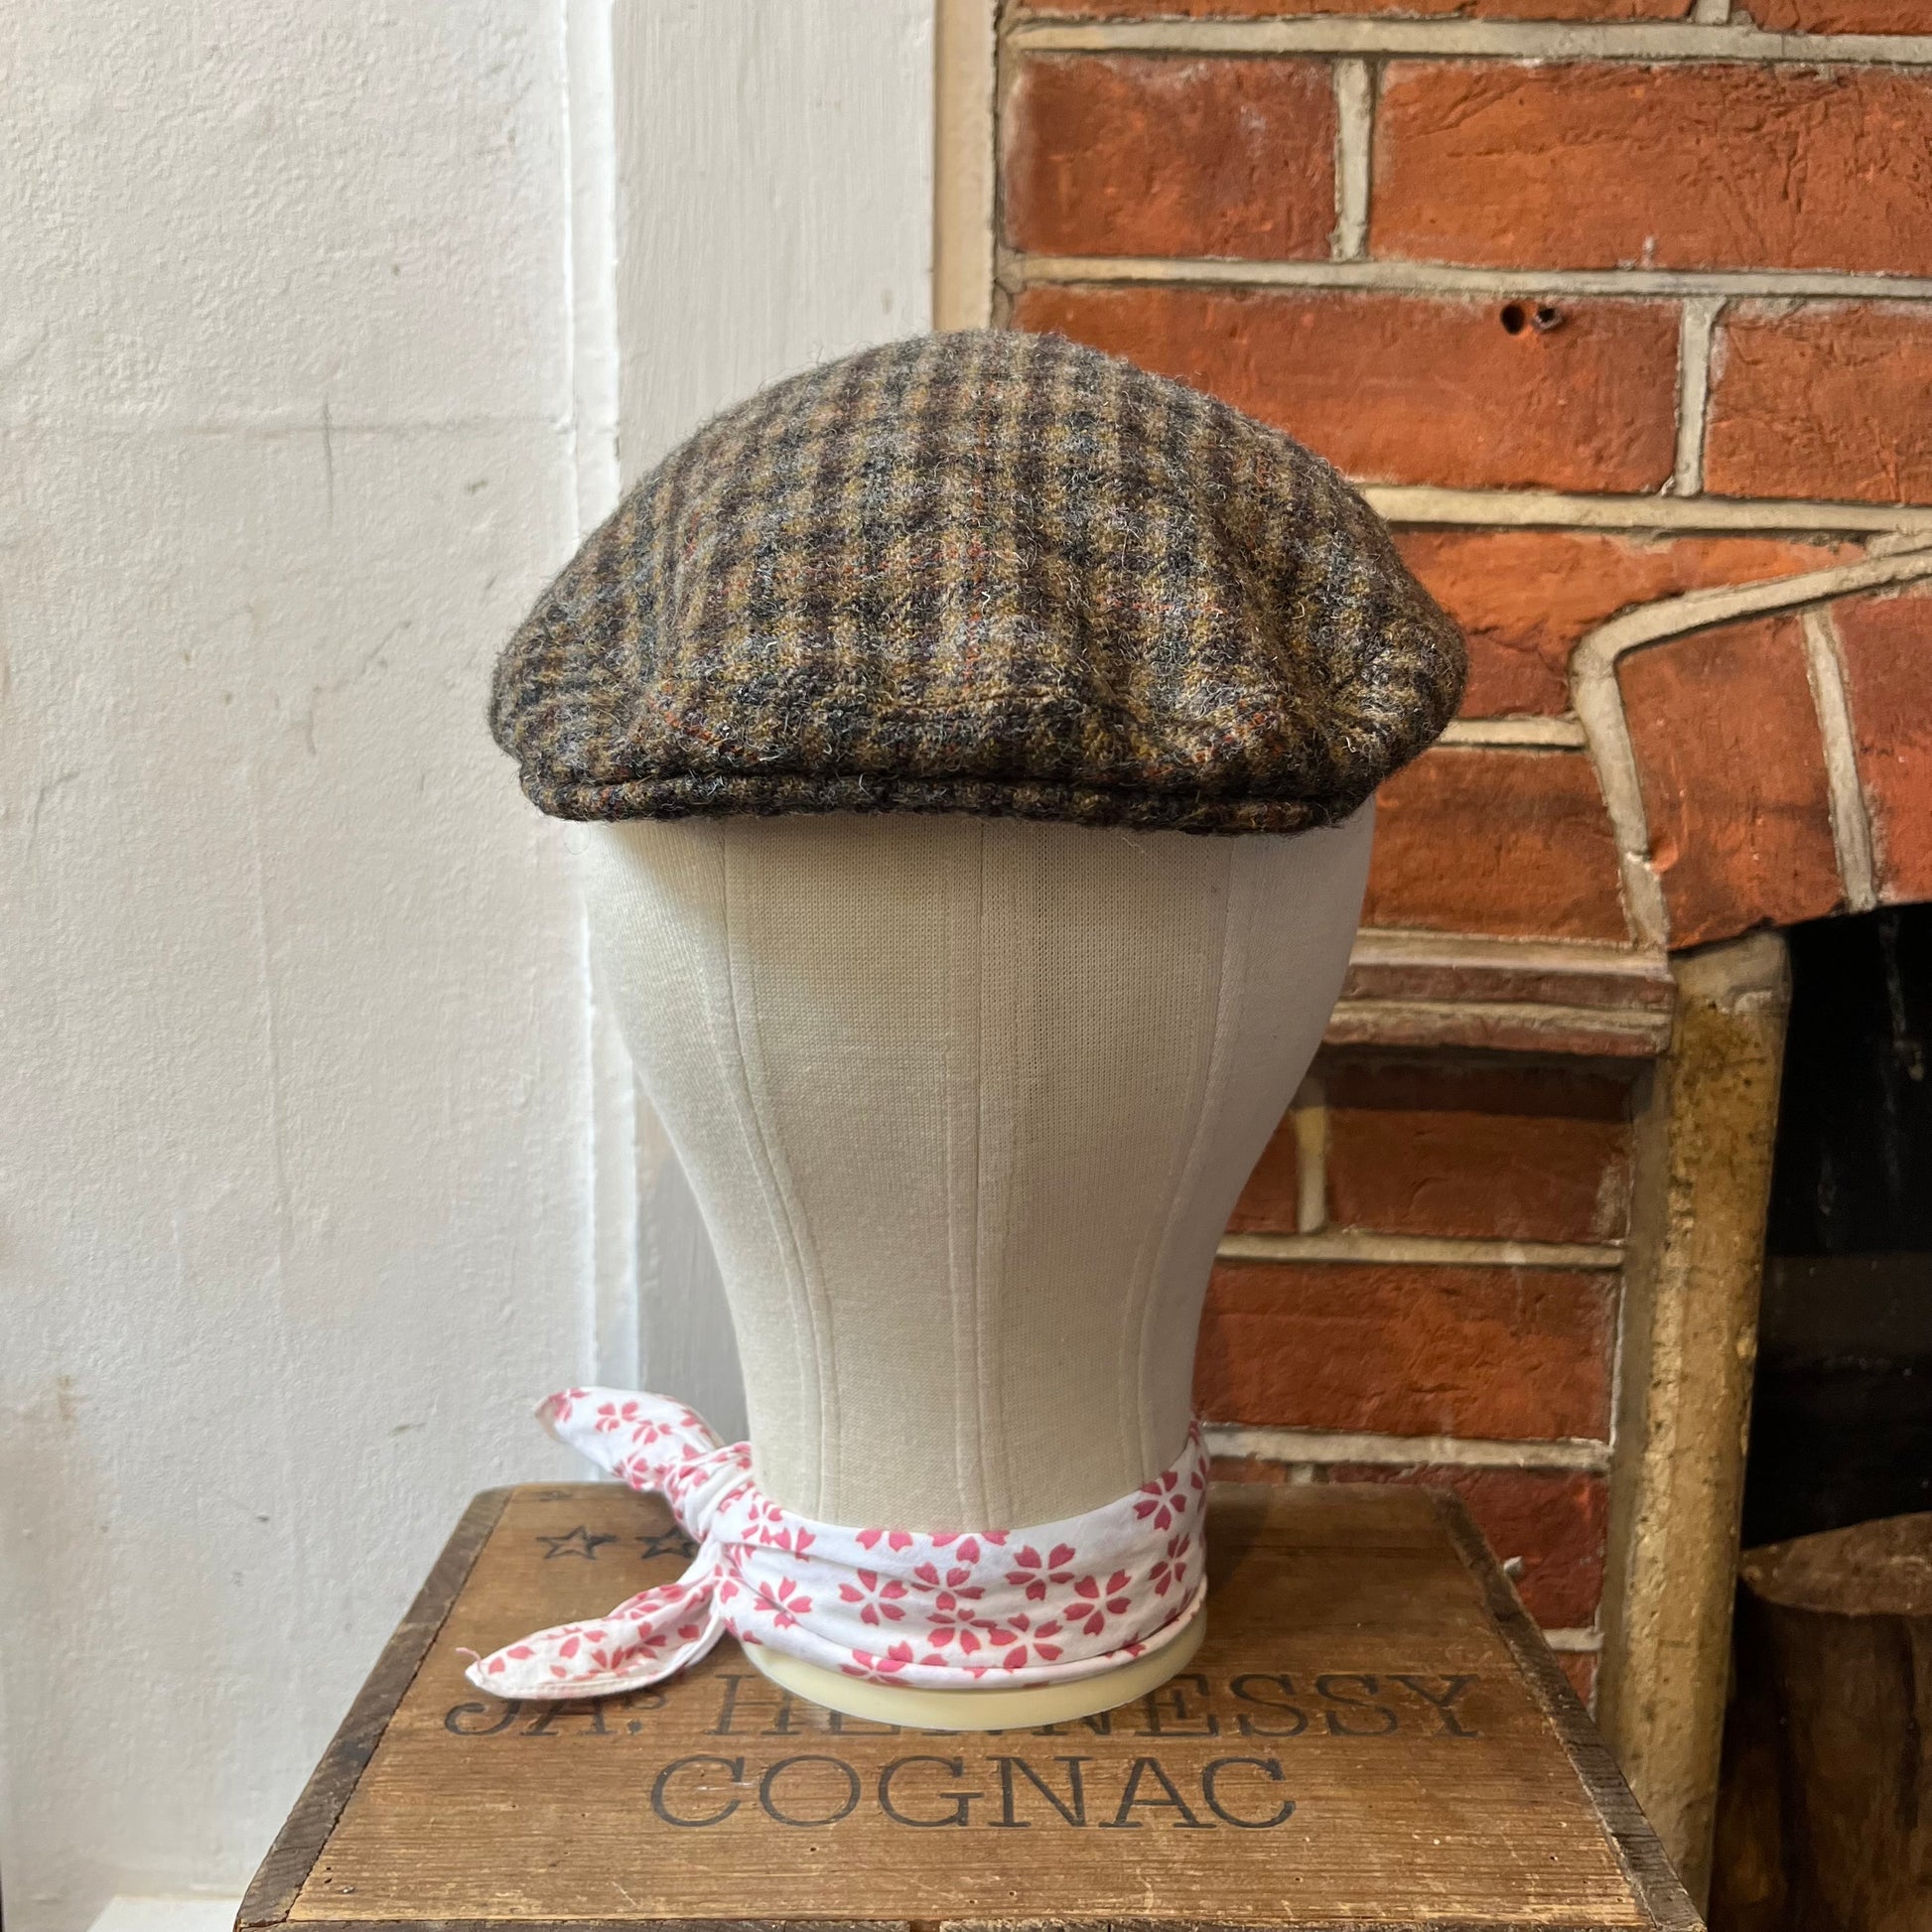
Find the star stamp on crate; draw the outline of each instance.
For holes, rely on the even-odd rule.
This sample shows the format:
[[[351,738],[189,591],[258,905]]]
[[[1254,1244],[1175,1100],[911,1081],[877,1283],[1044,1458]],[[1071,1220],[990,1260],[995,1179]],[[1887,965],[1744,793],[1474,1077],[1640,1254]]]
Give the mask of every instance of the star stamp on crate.
[[[487,1491],[471,1506],[303,1794],[243,1902],[237,1932],[481,1932],[767,1927],[971,1928],[1092,1925],[1326,1932],[1606,1932],[1627,1927],[1697,1932],[1700,1922],[1576,1696],[1455,1497],[1378,1485],[1216,1489],[1210,1505],[1207,1637],[1188,1668],[1158,1691],[1104,1715],[1027,1731],[944,1733],[838,1716],[793,1697],[753,1669],[730,1637],[693,1669],[653,1689],[582,1703],[515,1704],[480,1694],[464,1680],[465,1659],[539,1626],[602,1613],[616,1594],[676,1578],[690,1550],[661,1502],[610,1483]]]

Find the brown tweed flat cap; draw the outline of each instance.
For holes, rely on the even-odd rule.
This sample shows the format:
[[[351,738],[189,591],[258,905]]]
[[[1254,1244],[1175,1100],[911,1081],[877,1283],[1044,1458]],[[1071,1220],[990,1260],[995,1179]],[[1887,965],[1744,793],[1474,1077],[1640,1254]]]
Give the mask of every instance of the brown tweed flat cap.
[[[1216,400],[1056,337],[975,331],[892,343],[781,382],[711,422],[634,487],[550,587],[500,657],[490,723],[534,803],[566,819],[839,811],[952,811],[1212,832],[1283,832],[1340,820],[1435,738],[1455,710],[1465,670],[1460,633],[1403,567],[1380,520],[1321,459]]]

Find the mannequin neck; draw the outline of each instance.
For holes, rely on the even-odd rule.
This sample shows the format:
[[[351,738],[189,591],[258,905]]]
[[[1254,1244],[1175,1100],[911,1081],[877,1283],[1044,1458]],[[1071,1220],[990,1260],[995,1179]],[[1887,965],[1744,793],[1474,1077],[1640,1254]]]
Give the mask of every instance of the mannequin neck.
[[[1123,1495],[1173,1462],[1187,1431],[1195,1325],[1218,1238],[1236,1194],[1311,1059],[1343,974],[1367,866],[1368,812],[1339,829],[1292,837],[1203,838],[959,816],[640,821],[588,828],[583,874],[594,944],[642,1083],[685,1167],[718,1254],[744,1362],[756,1472],[775,1501],[825,1522],[913,1528],[1007,1528],[1059,1520]]]

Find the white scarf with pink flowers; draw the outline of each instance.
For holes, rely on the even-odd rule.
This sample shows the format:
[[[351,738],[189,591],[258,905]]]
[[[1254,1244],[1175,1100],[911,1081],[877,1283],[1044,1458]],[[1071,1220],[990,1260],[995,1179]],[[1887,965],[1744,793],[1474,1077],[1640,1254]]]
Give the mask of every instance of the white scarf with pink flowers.
[[[1197,1426],[1173,1465],[1130,1494],[1072,1519],[1024,1529],[929,1532],[825,1525],[794,1514],[764,1496],[753,1478],[749,1444],[722,1445],[695,1412],[655,1395],[578,1388],[551,1397],[537,1413],[551,1434],[637,1489],[662,1493],[699,1550],[681,1580],[638,1592],[599,1619],[545,1629],[477,1660],[466,1674],[479,1687],[509,1699],[589,1698],[653,1685],[704,1656],[728,1629],[742,1641],[856,1677],[931,1689],[1074,1680],[1113,1669],[1178,1634],[1200,1611],[1205,1593],[1202,1525],[1209,1478]]]

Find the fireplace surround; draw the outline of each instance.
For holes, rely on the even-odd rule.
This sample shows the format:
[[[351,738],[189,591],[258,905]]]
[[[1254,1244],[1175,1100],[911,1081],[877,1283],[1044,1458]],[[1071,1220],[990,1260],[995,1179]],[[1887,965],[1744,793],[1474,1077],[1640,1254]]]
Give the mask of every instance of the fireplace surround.
[[[935,322],[1057,330],[1221,394],[1336,461],[1394,526],[1409,562],[1468,629],[1473,668],[1463,712],[1439,747],[1384,788],[1363,933],[1321,1056],[1251,1179],[1223,1241],[1201,1336],[1197,1397],[1222,1473],[1264,1481],[1432,1480],[1463,1494],[1597,1716],[1694,1891],[1707,1871],[1787,985],[1784,926],[1932,896],[1932,240],[1905,208],[1932,145],[1932,47],[1895,0],[1765,0],[1757,12],[1693,0],[1351,0],[1324,16],[1292,0],[943,0],[939,11]]]

